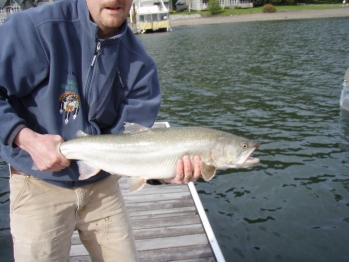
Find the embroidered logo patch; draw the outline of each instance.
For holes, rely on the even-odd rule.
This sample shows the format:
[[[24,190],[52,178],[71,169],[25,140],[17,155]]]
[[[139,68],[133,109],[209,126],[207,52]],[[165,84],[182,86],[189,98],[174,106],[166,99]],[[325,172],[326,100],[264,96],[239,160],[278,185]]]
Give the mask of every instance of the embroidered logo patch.
[[[65,124],[67,124],[68,123],[71,116],[72,115],[73,120],[76,119],[79,110],[80,104],[80,100],[79,96],[75,93],[70,91],[68,91],[59,96],[60,106],[60,111],[61,115],[64,111],[65,113]]]

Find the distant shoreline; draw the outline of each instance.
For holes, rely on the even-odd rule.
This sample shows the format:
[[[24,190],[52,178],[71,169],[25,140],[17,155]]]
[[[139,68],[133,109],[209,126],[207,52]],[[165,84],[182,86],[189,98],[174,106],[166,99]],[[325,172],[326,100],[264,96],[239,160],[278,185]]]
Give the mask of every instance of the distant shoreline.
[[[275,13],[258,13],[238,15],[228,16],[216,16],[206,17],[186,18],[171,20],[171,27],[184,26],[211,24],[231,23],[240,22],[265,21],[285,20],[306,19],[324,18],[343,17],[349,17],[349,7],[344,7],[342,8],[323,10],[315,10],[293,11],[279,11]]]

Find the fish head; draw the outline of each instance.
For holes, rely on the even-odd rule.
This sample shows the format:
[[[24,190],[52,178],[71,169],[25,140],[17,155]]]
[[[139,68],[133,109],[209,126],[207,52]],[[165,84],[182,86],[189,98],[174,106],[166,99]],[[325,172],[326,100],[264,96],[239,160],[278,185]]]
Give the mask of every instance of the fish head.
[[[229,134],[229,135],[221,137],[218,140],[211,152],[211,156],[216,165],[217,170],[223,170],[229,168],[246,168],[260,163],[258,158],[251,157],[251,155],[259,146],[258,142],[241,137]]]

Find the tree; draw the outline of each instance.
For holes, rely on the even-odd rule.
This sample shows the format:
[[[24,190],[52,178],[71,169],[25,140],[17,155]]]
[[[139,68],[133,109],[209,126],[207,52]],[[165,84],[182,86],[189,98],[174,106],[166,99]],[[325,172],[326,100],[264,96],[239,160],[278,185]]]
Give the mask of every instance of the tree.
[[[208,10],[212,16],[213,15],[219,13],[221,10],[221,8],[219,4],[219,0],[209,0],[208,3],[208,7],[207,5]]]

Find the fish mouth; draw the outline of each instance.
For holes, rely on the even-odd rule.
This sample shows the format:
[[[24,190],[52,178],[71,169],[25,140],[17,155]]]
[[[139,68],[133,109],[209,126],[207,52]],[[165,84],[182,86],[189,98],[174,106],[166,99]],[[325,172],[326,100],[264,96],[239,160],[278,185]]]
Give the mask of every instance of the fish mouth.
[[[252,157],[251,155],[259,146],[259,144],[256,145],[256,146],[252,148],[247,152],[246,152],[244,157],[241,160],[243,161],[238,161],[241,163],[237,165],[240,167],[247,167],[255,165],[259,163],[260,161],[260,159],[255,157]]]
[[[258,158],[249,156],[245,161],[243,165],[244,166],[248,166],[246,167],[251,166],[258,164],[260,161],[260,159]]]

